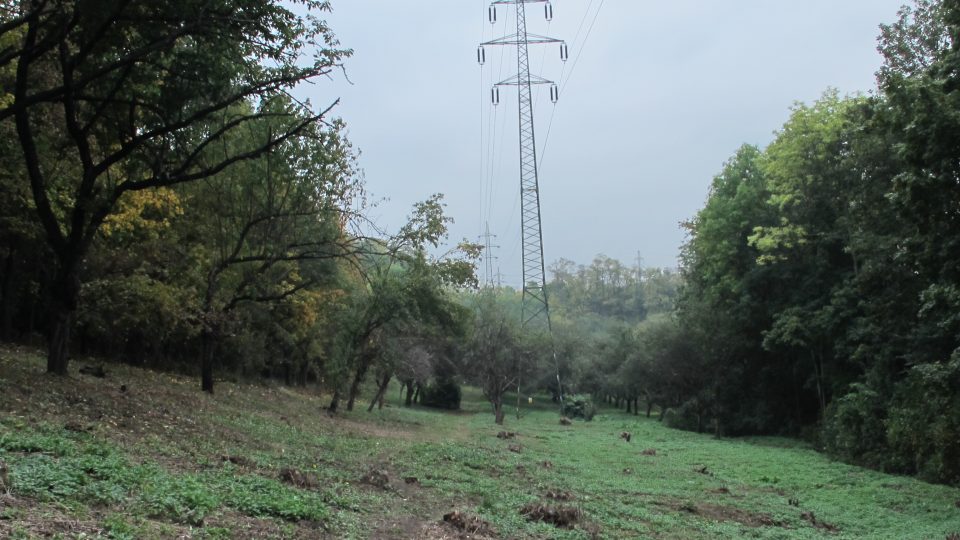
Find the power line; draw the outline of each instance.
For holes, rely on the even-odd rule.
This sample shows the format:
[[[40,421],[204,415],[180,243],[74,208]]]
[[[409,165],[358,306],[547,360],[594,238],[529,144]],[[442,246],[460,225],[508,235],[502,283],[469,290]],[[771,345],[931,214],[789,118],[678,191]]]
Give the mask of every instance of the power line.
[[[576,35],[574,39],[574,44],[577,51],[577,55],[573,63],[569,73],[564,80],[564,74],[566,70],[566,64],[561,73],[561,78],[560,93],[564,93],[575,69],[584,50],[604,4],[605,0],[600,0],[597,9],[591,22],[583,42],[580,46],[576,45],[584,24],[589,15],[593,0],[591,0],[585,11]],[[540,162],[541,166],[545,158],[547,146],[549,142],[556,111],[555,107],[551,114],[541,152]]]

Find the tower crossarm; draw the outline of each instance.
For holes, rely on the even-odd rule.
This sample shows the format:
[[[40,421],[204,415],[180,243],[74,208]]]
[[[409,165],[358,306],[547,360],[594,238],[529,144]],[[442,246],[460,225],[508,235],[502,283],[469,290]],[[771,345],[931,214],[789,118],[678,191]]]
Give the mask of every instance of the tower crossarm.
[[[528,34],[528,38],[525,42],[517,34],[513,34],[482,43],[480,44],[483,46],[506,45],[512,45],[514,46],[528,44],[539,44],[564,43],[564,40],[550,37],[533,34]]]
[[[531,74],[528,80],[523,80],[518,76],[513,76],[495,84],[495,86],[517,86],[529,84],[534,85],[546,85],[555,84],[553,81]]]

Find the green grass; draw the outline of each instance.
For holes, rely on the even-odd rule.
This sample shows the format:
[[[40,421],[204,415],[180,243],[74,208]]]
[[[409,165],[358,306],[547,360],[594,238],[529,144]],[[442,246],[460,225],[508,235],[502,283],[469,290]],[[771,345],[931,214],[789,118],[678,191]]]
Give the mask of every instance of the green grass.
[[[438,525],[442,515],[454,508],[485,520],[503,538],[813,538],[942,539],[960,529],[960,490],[836,463],[793,440],[768,438],[726,440],[668,429],[657,421],[602,409],[593,422],[559,426],[556,410],[545,398],[523,407],[521,420],[508,414],[506,426],[494,426],[489,407],[475,389],[465,389],[463,412],[451,413],[402,407],[394,390],[388,408],[368,414],[363,407],[332,419],[321,412],[324,396],[272,386],[220,384],[216,396],[201,395],[193,380],[115,366],[106,381],[75,376],[66,381],[41,374],[41,360],[31,353],[0,348],[0,458],[10,469],[9,495],[0,500],[0,538],[114,538],[324,538],[415,537]],[[572,531],[526,520],[519,510],[526,504],[569,505],[580,509],[584,516]],[[392,481],[386,491],[360,481],[372,469],[387,471]],[[310,476],[311,484],[299,487],[282,481],[284,468]],[[572,493],[573,501],[559,503],[545,498],[548,491]],[[519,433],[515,440],[501,440],[495,436],[503,429]],[[632,443],[619,438],[621,431],[632,432]],[[223,460],[227,457],[241,458],[239,465]],[[405,484],[403,477],[416,477],[417,483]]]

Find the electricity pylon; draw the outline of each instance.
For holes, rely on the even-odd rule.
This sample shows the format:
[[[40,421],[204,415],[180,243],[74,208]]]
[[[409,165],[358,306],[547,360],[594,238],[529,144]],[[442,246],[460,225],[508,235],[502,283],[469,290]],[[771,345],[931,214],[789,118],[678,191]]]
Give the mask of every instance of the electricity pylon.
[[[485,233],[479,237],[484,240],[484,255],[483,257],[485,265],[485,279],[484,283],[485,287],[492,287],[495,285],[494,278],[493,264],[496,259],[493,255],[493,249],[501,247],[492,244],[491,240],[497,236],[490,233],[489,223],[485,223]]]
[[[534,122],[532,85],[550,85],[550,98],[555,104],[559,96],[557,85],[551,81],[530,73],[529,58],[529,45],[559,43],[561,60],[567,61],[569,51],[563,40],[527,33],[526,4],[544,3],[544,13],[547,20],[552,20],[553,10],[550,0],[494,0],[488,10],[488,16],[491,23],[497,22],[497,5],[513,5],[516,12],[517,33],[482,43],[478,49],[478,60],[482,65],[485,60],[485,46],[515,46],[517,53],[517,74],[494,85],[491,91],[493,105],[499,104],[499,88],[503,86],[514,86],[518,87],[521,208],[521,225],[523,272],[522,327],[536,326],[550,330],[549,304],[546,291],[539,190],[538,168]]]

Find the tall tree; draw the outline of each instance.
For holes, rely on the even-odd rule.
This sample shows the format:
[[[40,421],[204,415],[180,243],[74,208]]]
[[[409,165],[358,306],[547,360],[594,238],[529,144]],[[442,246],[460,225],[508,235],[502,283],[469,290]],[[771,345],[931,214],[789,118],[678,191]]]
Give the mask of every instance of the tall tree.
[[[16,65],[14,78],[0,93],[13,95],[0,103],[0,122],[14,121],[36,213],[54,257],[55,268],[48,334],[48,372],[66,374],[69,335],[80,292],[80,269],[100,226],[116,209],[119,200],[125,193],[190,182],[213,176],[240,162],[261,156],[321,120],[326,111],[298,114],[257,110],[238,115],[236,106],[285,92],[299,83],[331,72],[349,52],[341,49],[317,13],[329,7],[325,1],[302,0],[306,15],[297,14],[289,4],[273,0],[232,0],[147,2],[130,0],[28,0],[0,5],[0,70]],[[224,156],[209,151],[252,121],[274,116],[278,127],[268,140]]]
[[[219,342],[236,310],[245,304],[279,302],[306,289],[328,282],[336,272],[332,260],[353,256],[360,247],[360,240],[346,233],[345,226],[352,220],[351,209],[361,191],[352,149],[343,136],[341,122],[335,122],[328,129],[315,124],[307,127],[298,138],[284,141],[259,158],[244,161],[199,183],[181,186],[191,220],[183,220],[180,236],[193,248],[184,262],[183,275],[196,275],[196,288],[202,291],[200,309],[202,352],[201,368],[202,390],[213,392],[213,371]],[[273,131],[284,126],[276,119],[296,115],[297,106],[283,95],[262,102],[258,109],[261,119],[247,123],[245,132],[226,137],[211,152],[228,155],[265,144],[273,139]],[[236,114],[244,116],[252,114],[244,105]]]

